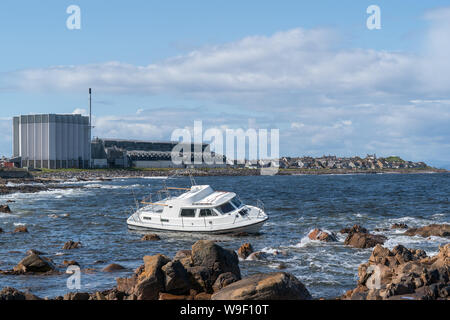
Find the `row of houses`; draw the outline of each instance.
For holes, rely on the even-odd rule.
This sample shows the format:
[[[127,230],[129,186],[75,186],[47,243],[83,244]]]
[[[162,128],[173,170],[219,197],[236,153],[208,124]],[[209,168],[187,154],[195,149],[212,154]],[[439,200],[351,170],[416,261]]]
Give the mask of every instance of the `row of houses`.
[[[284,157],[280,159],[280,168],[301,169],[357,169],[364,170],[387,169],[416,169],[427,168],[426,163],[422,162],[405,161],[398,157],[377,158],[376,155],[368,155],[364,158],[356,157],[339,157],[330,155],[316,158],[310,157],[296,157],[292,158],[288,157]]]

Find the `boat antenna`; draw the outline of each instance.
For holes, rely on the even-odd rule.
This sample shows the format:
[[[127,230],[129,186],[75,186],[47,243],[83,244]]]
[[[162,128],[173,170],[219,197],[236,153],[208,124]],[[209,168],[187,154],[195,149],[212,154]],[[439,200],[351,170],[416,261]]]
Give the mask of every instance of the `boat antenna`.
[[[136,208],[138,211],[139,209],[139,203],[136,198],[134,191],[134,189],[130,189],[132,190],[133,197],[135,202]]]

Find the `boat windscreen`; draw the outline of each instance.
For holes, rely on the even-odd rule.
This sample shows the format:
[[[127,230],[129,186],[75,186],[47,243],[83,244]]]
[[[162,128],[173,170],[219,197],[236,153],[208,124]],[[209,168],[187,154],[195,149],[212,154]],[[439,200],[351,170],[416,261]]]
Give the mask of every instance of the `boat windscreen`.
[[[231,204],[230,202],[227,202],[218,207],[223,214],[226,214],[230,212],[235,210],[235,209]]]
[[[236,208],[240,208],[242,206],[242,202],[236,197],[234,197],[231,201],[231,202]]]

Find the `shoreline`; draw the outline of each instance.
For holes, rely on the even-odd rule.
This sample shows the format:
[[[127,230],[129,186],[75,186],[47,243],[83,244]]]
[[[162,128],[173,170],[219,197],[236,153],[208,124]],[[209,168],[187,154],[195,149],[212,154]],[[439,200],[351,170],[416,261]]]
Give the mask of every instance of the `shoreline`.
[[[158,169],[61,169],[53,170],[29,171],[30,175],[23,177],[0,177],[0,195],[19,193],[35,193],[52,189],[59,189],[74,188],[73,184],[66,186],[61,184],[73,182],[73,183],[99,181],[110,181],[116,179],[151,178],[168,178],[174,176],[188,177],[191,173],[193,177],[227,177],[232,176],[239,177],[250,176],[254,177],[263,176],[260,169],[232,168],[223,168],[193,169],[182,171],[175,169],[166,168]],[[341,176],[350,175],[393,174],[428,174],[449,173],[449,171],[443,169],[429,168],[424,169],[386,169],[364,170],[330,169],[280,169],[276,176],[340,175]],[[79,188],[84,188],[80,184]]]

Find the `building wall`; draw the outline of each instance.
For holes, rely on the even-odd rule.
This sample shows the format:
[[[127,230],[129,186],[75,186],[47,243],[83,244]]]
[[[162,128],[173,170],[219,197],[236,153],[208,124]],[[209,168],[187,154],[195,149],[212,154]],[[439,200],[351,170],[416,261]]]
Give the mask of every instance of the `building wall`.
[[[65,115],[45,114],[43,115],[31,115],[16,117],[13,118],[13,148],[14,156],[22,157],[22,166],[38,168],[87,168],[90,164],[90,140],[91,135],[88,117],[83,117],[80,115]]]

